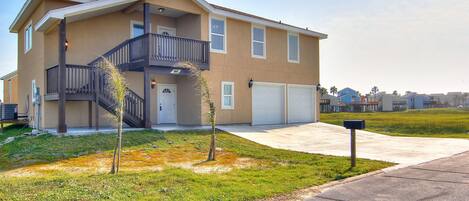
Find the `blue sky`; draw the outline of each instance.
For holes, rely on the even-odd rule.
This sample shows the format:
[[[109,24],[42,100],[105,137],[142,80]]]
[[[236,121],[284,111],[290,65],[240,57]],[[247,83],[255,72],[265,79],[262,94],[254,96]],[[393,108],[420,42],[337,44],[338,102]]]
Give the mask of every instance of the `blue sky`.
[[[469,1],[463,0],[308,0],[289,0],[287,5],[283,0],[209,0],[210,2],[272,19],[322,32],[329,34],[329,38],[320,42],[321,60],[321,84],[326,87],[334,85],[340,88],[351,87],[367,94],[373,85],[379,86],[380,90],[391,92],[397,89],[401,94],[408,90],[426,93],[456,91],[469,91]],[[8,28],[10,24],[23,4],[24,0],[9,0],[0,6],[0,43],[2,50],[0,57],[0,76],[16,69],[16,35],[9,33]]]

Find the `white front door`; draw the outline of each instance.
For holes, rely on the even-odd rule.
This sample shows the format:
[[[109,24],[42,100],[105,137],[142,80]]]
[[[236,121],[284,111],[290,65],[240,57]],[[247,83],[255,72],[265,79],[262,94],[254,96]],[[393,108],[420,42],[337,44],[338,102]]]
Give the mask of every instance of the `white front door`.
[[[162,35],[175,36],[176,36],[176,29],[174,28],[162,26],[158,26],[157,29],[157,33]]]
[[[158,56],[163,58],[164,59],[176,59],[177,57],[177,52],[178,44],[176,40],[171,37],[160,37],[158,40]],[[169,27],[159,26],[157,28],[157,33],[161,35],[170,36],[176,36],[176,30],[177,29]]]
[[[158,98],[157,96],[158,104],[158,123],[160,124],[173,123],[177,123],[177,89],[176,85],[172,84],[159,84],[158,87]]]

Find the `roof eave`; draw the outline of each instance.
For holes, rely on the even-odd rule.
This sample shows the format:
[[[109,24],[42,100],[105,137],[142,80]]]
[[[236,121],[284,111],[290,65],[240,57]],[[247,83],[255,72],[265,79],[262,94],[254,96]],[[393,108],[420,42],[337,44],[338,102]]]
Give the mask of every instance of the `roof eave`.
[[[263,25],[271,27],[276,28],[282,29],[307,35],[319,38],[320,39],[327,39],[329,35],[322,33],[313,31],[300,28],[292,26],[285,24],[277,23],[252,17],[231,12],[215,8],[209,4],[206,0],[194,0],[195,2],[205,10],[210,13],[212,13],[218,15],[224,16],[239,20],[246,21]]]

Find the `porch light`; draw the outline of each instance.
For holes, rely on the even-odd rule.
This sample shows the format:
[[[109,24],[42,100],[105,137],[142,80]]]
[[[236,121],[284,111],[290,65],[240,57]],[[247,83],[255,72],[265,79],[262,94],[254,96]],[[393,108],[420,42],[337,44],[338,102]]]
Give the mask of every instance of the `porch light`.
[[[318,83],[316,87],[316,88],[318,92],[321,88],[321,84]]]
[[[68,40],[65,40],[65,51],[67,51],[69,44]]]
[[[151,81],[151,88],[154,89],[156,85],[156,81],[157,80],[153,79]]]
[[[165,10],[165,8],[160,8],[157,10],[161,13],[163,13]]]
[[[253,79],[251,78],[248,83],[248,87],[251,88],[252,88],[253,84]]]

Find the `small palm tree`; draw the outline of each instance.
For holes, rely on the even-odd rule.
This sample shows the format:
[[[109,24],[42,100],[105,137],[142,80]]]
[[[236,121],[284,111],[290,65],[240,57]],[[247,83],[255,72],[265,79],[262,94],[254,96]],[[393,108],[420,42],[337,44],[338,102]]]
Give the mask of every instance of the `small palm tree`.
[[[327,95],[328,93],[327,89],[323,87],[322,88],[321,86],[320,91],[321,96]]]
[[[393,93],[393,95],[397,96],[398,94],[397,90],[394,90]]]
[[[113,156],[112,168],[110,174],[118,174],[121,160],[122,140],[123,117],[124,111],[124,104],[127,87],[126,83],[125,78],[121,73],[117,67],[109,61],[103,57],[104,63],[96,70],[102,70],[109,81],[108,89],[111,93],[116,103],[115,112],[114,110],[115,119],[117,126],[117,134],[116,143]]]
[[[371,94],[376,95],[379,91],[379,90],[377,86],[374,86],[371,90]]]
[[[334,86],[333,85],[330,89],[330,93],[335,96],[335,94],[339,93],[338,92],[338,89]]]
[[[202,72],[198,66],[190,62],[183,62],[178,65],[179,66],[189,69],[192,77],[196,78],[196,88],[198,88],[205,104],[208,106],[209,110],[208,114],[208,119],[211,126],[212,132],[211,139],[207,161],[212,161],[216,160],[216,110],[214,102],[212,98],[212,94],[208,84],[208,82],[202,74]]]

